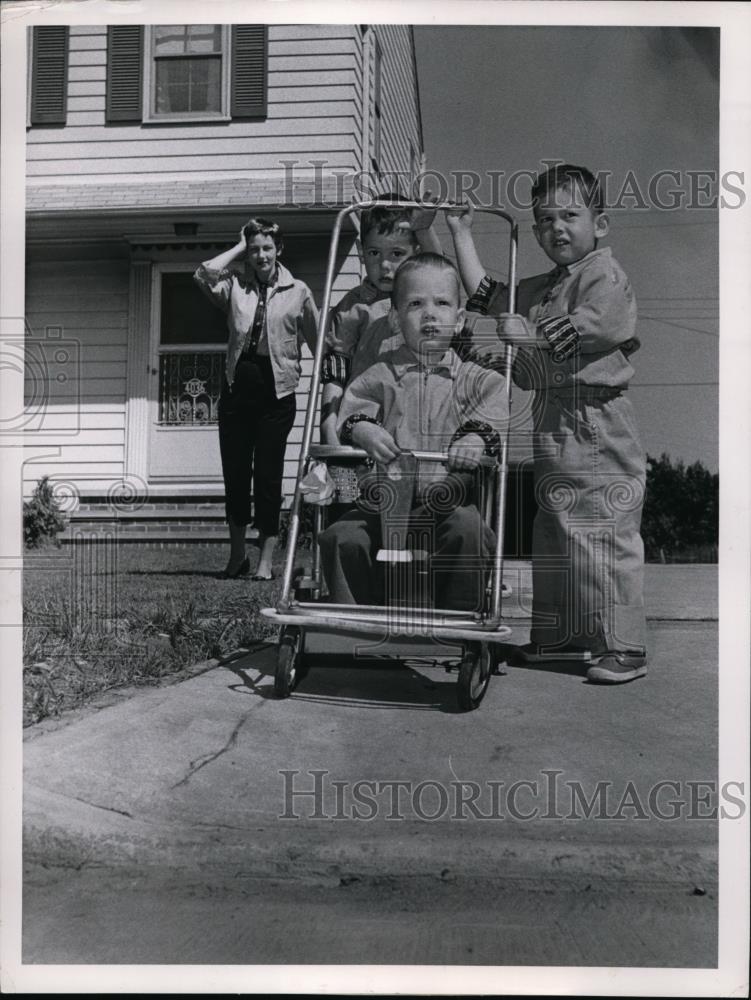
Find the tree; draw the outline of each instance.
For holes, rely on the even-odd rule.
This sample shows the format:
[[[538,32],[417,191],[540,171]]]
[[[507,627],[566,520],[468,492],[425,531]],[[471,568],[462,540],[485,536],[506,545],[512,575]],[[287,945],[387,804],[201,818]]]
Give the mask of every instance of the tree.
[[[710,472],[698,461],[686,467],[682,461],[673,462],[664,452],[659,460],[647,455],[647,484],[641,531],[648,560],[662,559],[679,555],[684,558],[702,556],[706,561],[711,549],[715,554],[718,541],[719,509],[719,476]]]

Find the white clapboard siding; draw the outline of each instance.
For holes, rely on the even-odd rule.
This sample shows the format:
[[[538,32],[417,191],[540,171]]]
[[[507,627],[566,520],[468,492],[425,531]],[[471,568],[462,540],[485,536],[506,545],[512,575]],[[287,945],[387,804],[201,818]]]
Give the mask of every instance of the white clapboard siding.
[[[41,458],[36,460],[26,462],[24,466],[23,492],[25,497],[29,497],[42,477],[48,476],[53,486],[65,484],[76,496],[105,495],[123,481],[122,465],[118,463],[96,462],[87,461],[81,462],[67,462],[63,465],[57,459]],[[71,492],[67,488],[64,495],[69,496]]]
[[[186,177],[184,172],[185,162],[181,157],[165,156],[151,159],[144,165],[144,159],[136,156],[115,160],[107,159],[70,161],[62,160],[36,161],[28,165],[27,176],[51,181],[55,179],[61,182],[80,177],[92,178],[92,169],[96,170],[96,179],[111,182],[119,179],[132,182],[135,174],[142,180],[166,180],[168,175]],[[203,179],[209,175],[217,179],[241,175],[249,178],[254,173],[265,178],[275,174],[283,176],[280,159],[300,158],[300,151],[290,148],[267,154],[257,154],[253,156],[254,169],[249,168],[249,157],[245,154],[222,157],[219,166],[211,153],[190,156],[193,169]],[[348,150],[319,151],[318,158],[325,159],[330,169],[347,170],[352,168],[352,153]]]
[[[59,455],[25,465],[24,490],[29,491],[43,474],[67,482],[76,476],[121,479],[124,459],[129,262],[121,260],[84,261],[64,260],[29,263],[26,276],[27,323],[31,332],[28,353],[31,358],[45,357],[50,375],[42,387],[43,403],[39,408],[38,364],[27,365],[26,396],[33,401],[31,447],[48,445],[59,448]],[[62,364],[56,363],[58,347],[65,347],[66,361]],[[42,423],[33,420],[38,412]]]
[[[381,146],[380,169],[383,174],[398,172],[405,176],[410,167],[410,141],[417,157],[421,150],[421,141],[416,97],[417,83],[415,76],[411,35],[408,27],[401,25],[372,25],[380,46],[382,56],[381,75]],[[374,117],[372,113],[369,118],[370,149],[373,150],[374,132]],[[369,47],[371,66],[371,81],[374,58],[374,46]]]
[[[131,125],[113,125],[108,128],[107,135],[104,140],[90,128],[66,125],[66,138],[79,144],[82,156],[101,155],[101,148],[112,149],[112,155],[121,155],[126,144],[132,149],[138,149],[143,144],[149,147],[155,140],[154,134],[147,130],[135,132]],[[309,124],[305,114],[305,104],[301,102],[279,104],[281,113],[267,123],[263,136],[255,141],[268,144],[278,138],[306,136]],[[327,106],[327,116],[317,125],[320,134],[338,134],[344,128],[354,128],[357,123],[353,104],[349,102],[330,102]],[[230,133],[226,125],[201,126],[203,140],[211,140],[212,149],[223,150],[219,143],[225,143],[227,148],[247,146],[247,137]],[[164,146],[190,142],[194,142],[185,126],[160,126],[156,139]],[[44,151],[59,144],[59,136],[54,135],[51,129],[44,130],[40,129],[36,144],[39,148],[35,154],[42,159],[49,156]]]
[[[46,441],[47,434],[68,434],[82,430],[91,430],[99,432],[121,432],[123,428],[124,404],[91,404],[85,403],[81,406],[70,404],[56,403],[49,432],[45,422],[41,429]]]
[[[282,173],[281,159],[325,159],[331,169],[355,171],[360,165],[362,137],[361,110],[362,69],[359,58],[360,30],[356,25],[270,25],[268,53],[268,118],[264,121],[205,122],[176,125],[105,125],[106,55],[106,26],[71,26],[70,37],[67,119],[65,128],[32,127],[27,134],[27,177],[48,183],[141,178],[144,182],[175,175],[224,177],[240,171],[246,176],[257,172],[266,176]]]
[[[110,448],[123,449],[125,436],[123,427],[111,428],[90,427],[78,428],[72,427],[62,428],[56,432],[43,430],[34,436],[34,445],[63,445],[66,449],[66,460],[74,461],[79,457],[87,461],[90,455],[89,449],[96,448],[100,450]],[[84,434],[86,439],[84,445],[81,439]]]

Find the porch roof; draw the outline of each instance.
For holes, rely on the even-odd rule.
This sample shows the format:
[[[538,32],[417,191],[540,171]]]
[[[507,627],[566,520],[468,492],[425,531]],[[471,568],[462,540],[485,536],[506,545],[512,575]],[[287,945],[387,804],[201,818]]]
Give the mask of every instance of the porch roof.
[[[31,217],[69,215],[115,215],[188,208],[192,212],[208,210],[265,207],[273,207],[275,211],[298,211],[302,208],[332,211],[352,202],[354,191],[352,183],[347,177],[338,186],[334,177],[323,177],[318,180],[294,177],[288,184],[283,177],[255,178],[242,177],[217,179],[209,177],[198,180],[142,181],[137,183],[89,182],[58,184],[27,183],[26,196],[27,215]]]
[[[352,202],[353,188],[337,191],[334,183],[295,180],[292,191],[286,190],[282,178],[230,178],[150,183],[89,183],[49,185],[28,184],[26,195],[26,239],[29,246],[64,244],[164,242],[175,243],[177,223],[193,223],[200,235],[187,242],[231,239],[252,214],[283,216],[286,235],[330,233],[335,213]],[[344,231],[353,235],[357,226],[351,215],[345,222]]]

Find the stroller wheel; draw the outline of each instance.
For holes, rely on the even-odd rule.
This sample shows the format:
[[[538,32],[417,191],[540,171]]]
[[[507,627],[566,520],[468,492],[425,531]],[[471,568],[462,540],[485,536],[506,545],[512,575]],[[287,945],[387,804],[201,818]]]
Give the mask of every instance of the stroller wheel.
[[[282,698],[288,697],[291,693],[299,676],[302,657],[303,634],[300,629],[284,627],[280,636],[274,682],[274,690],[277,697]]]
[[[470,711],[476,709],[481,702],[487,690],[492,670],[492,659],[490,647],[486,642],[482,644],[474,644],[466,649],[460,664],[457,685],[457,698],[460,709],[464,711]]]

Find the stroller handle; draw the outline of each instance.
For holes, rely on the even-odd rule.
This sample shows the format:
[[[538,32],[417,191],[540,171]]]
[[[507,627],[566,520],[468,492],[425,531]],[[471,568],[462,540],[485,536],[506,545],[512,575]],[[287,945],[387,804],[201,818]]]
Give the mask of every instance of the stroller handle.
[[[363,449],[345,445],[312,445],[310,449],[310,457],[321,459],[348,459],[369,460],[368,453]],[[448,461],[448,452],[420,451],[409,451],[412,455],[420,461],[431,461],[444,463]],[[479,458],[479,465],[493,467],[498,463],[496,459],[484,455]]]

